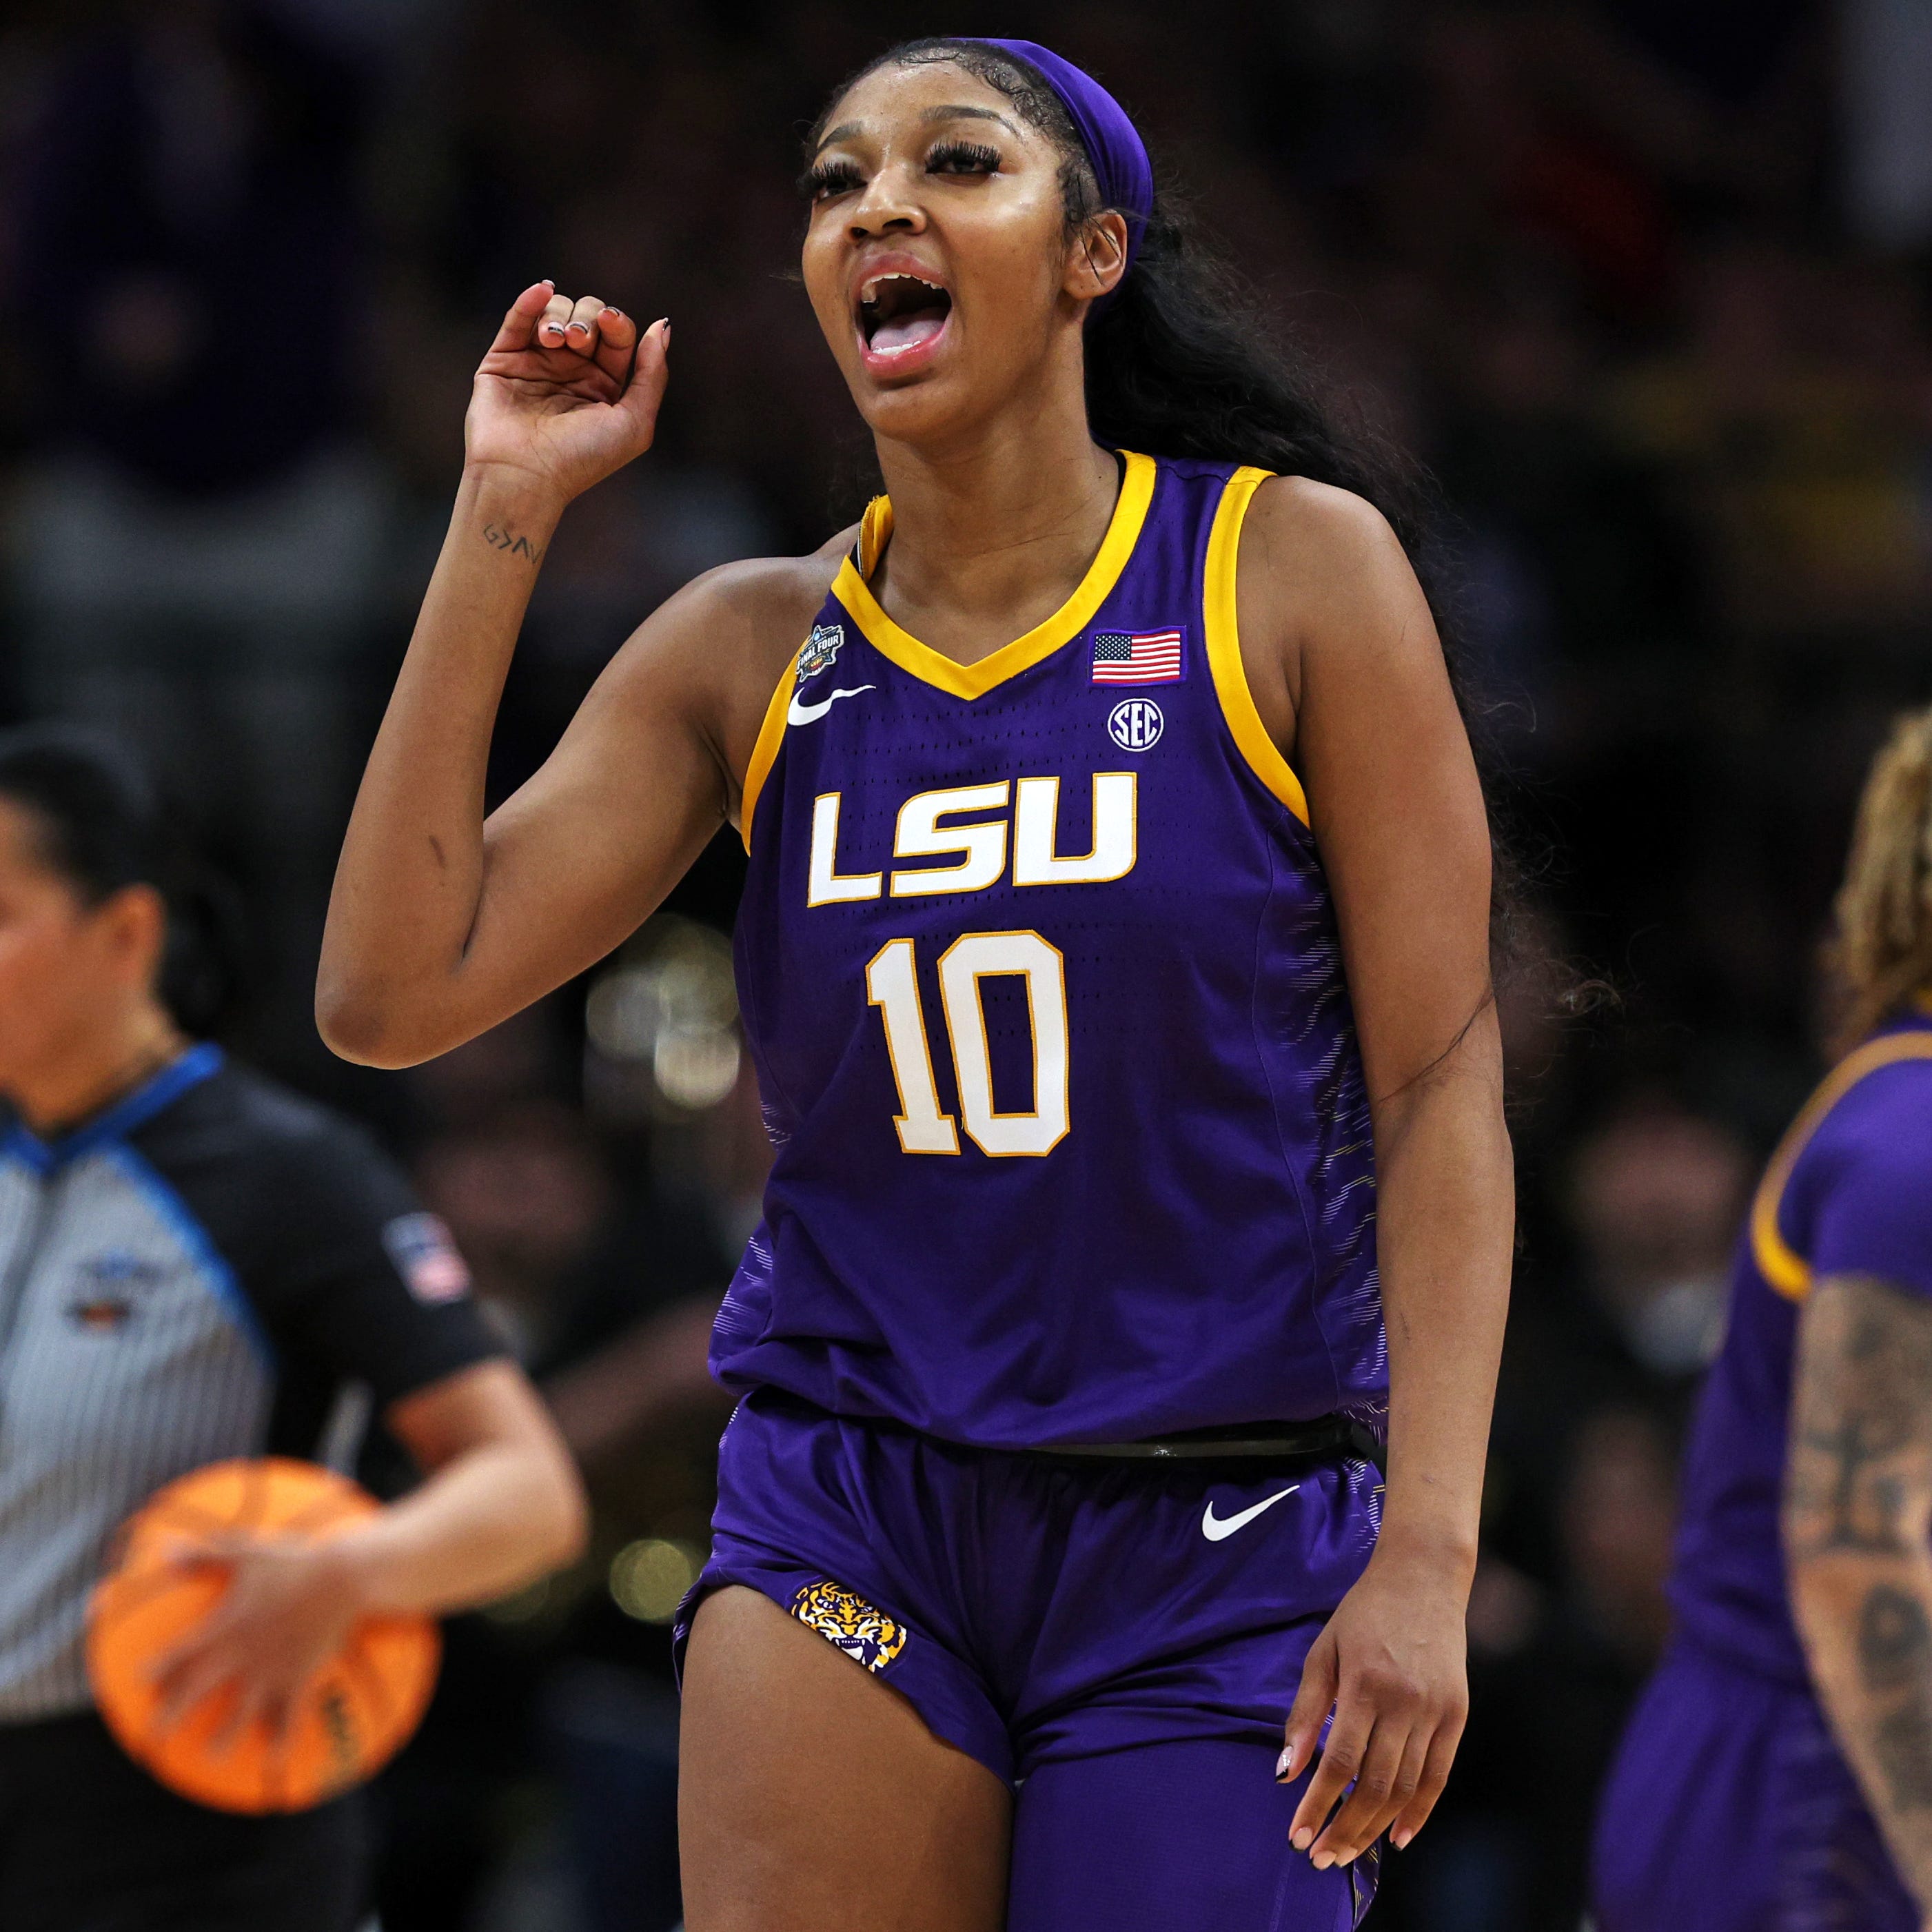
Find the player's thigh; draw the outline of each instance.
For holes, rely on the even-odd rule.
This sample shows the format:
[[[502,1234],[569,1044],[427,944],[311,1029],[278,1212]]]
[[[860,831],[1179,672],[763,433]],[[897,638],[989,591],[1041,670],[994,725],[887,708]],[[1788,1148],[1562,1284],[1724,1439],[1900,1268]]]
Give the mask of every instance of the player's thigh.
[[[985,1766],[937,1738],[906,1701],[758,1592],[736,1586],[718,1590],[698,1608],[686,1656],[680,1772],[680,1853],[688,1932],[998,1932],[1004,1918],[1011,1804],[1005,1786]]]
[[[1348,1932],[1372,1892],[1373,1864],[1318,1872],[1288,1844],[1288,1828],[1303,1786],[1278,1787],[1272,1776],[1278,1748],[1270,1744],[1205,1739],[1154,1744],[1090,1757],[1046,1763],[1029,1771],[1017,1800],[1006,1932]]]

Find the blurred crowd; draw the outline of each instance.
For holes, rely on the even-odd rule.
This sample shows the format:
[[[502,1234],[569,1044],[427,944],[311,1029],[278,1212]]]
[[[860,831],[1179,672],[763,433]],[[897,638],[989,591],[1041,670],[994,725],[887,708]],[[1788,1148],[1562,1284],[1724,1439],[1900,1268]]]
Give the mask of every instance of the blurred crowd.
[[[567,10],[446,0],[12,0],[0,32],[0,716],[86,717],[140,745],[249,908],[254,970],[232,1038],[253,1059],[375,1122],[457,1233],[489,1306],[549,1392],[594,1486],[596,1544],[576,1572],[458,1628],[433,1719],[385,1783],[386,1932],[663,1932],[676,1920],[668,1620],[706,1538],[709,1459],[724,1408],[702,1377],[703,1333],[755,1208],[764,1146],[735,1028],[727,942],[742,862],[722,836],[661,916],[582,986],[416,1074],[365,1075],[329,1060],[308,1016],[320,916],[348,796],[447,515],[469,374],[508,299],[536,275],[677,323],[673,384],[656,449],[572,510],[548,561],[507,699],[491,776],[498,796],[528,773],[629,628],[687,576],[736,555],[815,545],[868,494],[871,457],[795,284],[798,136],[837,79],[887,41],[928,28],[1027,33],[1094,68],[1131,104],[1166,167],[1364,427],[1413,448],[1441,487],[1448,588],[1522,886],[1504,1005],[1524,1226],[1472,1629],[1475,1708],[1462,1767],[1436,1825],[1394,1866],[1376,1922],[1393,1932],[1570,1932],[1595,1780],[1663,1634],[1678,1433],[1720,1325],[1727,1257],[1757,1164],[1816,1074],[1815,960],[1861,771],[1891,710],[1932,696],[1932,14],[1904,0],[1238,0],[1197,11],[1140,1],[951,7],[591,0]]]

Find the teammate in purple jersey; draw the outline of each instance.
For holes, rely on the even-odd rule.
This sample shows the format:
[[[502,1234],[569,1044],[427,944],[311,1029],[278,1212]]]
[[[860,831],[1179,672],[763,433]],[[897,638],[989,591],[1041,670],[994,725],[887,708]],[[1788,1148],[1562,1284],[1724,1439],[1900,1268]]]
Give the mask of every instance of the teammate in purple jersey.
[[[1672,1586],[1678,1631],[1627,1732],[1599,1816],[1594,1885],[1599,1932],[1918,1932],[1932,1913],[1932,711],[1903,721],[1870,778],[1838,916],[1836,963],[1849,999],[1842,1059],[1786,1136],[1757,1192],[1734,1274],[1726,1340],[1702,1394],[1686,1466],[1684,1511]]]
[[[804,285],[876,448],[890,494],[815,556],[737,566],[699,580],[643,625],[533,781],[484,822],[479,801],[493,712],[538,560],[566,502],[649,446],[670,338],[542,283],[518,298],[478,375],[459,503],[346,844],[318,996],[324,1030],[351,1058],[398,1065],[441,1052],[595,962],[651,910],[722,821],[737,824],[751,857],[738,942],[742,1006],[777,1151],[764,1220],[717,1322],[715,1368],[743,1397],[724,1442],[712,1555],[683,1618],[682,1871],[691,1928],[1335,1932],[1366,1910],[1382,1835],[1406,1844],[1440,1793],[1464,1718],[1463,1622],[1508,1266],[1512,1202],[1487,946],[1490,851],[1481,797],[1441,647],[1372,462],[1340,442],[1162,201],[1132,122],[1090,76],[1030,44],[945,40],[897,47],[842,87],[810,140]]]

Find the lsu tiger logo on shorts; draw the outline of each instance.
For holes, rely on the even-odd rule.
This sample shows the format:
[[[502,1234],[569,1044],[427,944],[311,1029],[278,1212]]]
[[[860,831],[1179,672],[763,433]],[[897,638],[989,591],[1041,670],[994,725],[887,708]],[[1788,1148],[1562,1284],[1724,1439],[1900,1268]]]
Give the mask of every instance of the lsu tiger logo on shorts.
[[[794,1597],[790,1613],[836,1646],[871,1672],[877,1672],[892,1661],[903,1648],[908,1634],[904,1627],[856,1594],[826,1580],[802,1587]]]

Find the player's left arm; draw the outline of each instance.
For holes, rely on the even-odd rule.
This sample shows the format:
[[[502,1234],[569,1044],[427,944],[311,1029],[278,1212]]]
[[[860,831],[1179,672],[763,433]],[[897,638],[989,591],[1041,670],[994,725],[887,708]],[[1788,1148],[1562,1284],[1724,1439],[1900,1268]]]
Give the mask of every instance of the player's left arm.
[[[1330,884],[1370,1100],[1377,1168],[1376,1240],[1391,1376],[1388,1464],[1382,1529],[1374,1557],[1312,1650],[1287,1726],[1286,1777],[1306,1768],[1331,1708],[1335,1719],[1291,1832],[1318,1866],[1346,1862],[1388,1830],[1398,1848],[1414,1836],[1441,1792],[1467,1715],[1465,1614],[1475,1561],[1484,1468],[1508,1292],[1514,1216],[1513,1160],[1503,1114],[1502,1054],[1490,970],[1491,842],[1480,784],[1430,610],[1405,553],[1381,515],[1357,496],[1301,479],[1281,478],[1257,491],[1241,543],[1238,607],[1244,658],[1258,708],[1306,788],[1312,829]]]
[[[1932,1912],[1932,1300],[1922,1289],[1870,1274],[1843,1273],[1820,1279],[1807,1298],[1799,1323],[1782,1527],[1792,1609],[1821,1700],[1902,1874],[1923,1911]],[[1922,1172],[1906,1198],[1926,1192]]]

